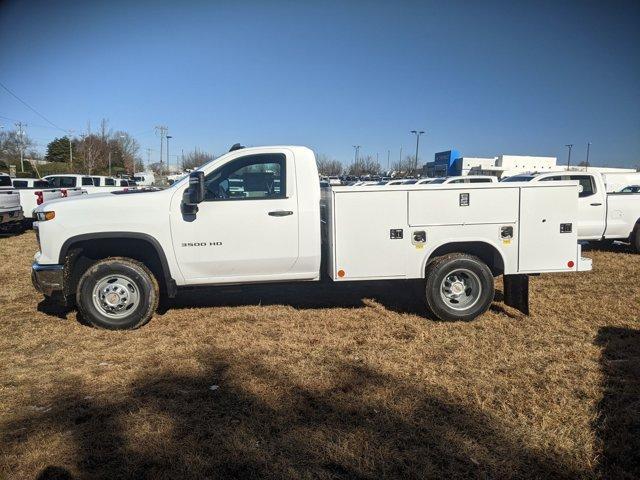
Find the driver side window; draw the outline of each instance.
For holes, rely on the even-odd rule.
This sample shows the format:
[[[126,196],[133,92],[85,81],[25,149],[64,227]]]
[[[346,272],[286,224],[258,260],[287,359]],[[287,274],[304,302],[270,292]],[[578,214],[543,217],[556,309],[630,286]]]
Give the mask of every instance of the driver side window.
[[[205,178],[205,201],[239,200],[286,198],[286,179],[285,154],[261,154],[242,157],[235,160],[210,173]]]

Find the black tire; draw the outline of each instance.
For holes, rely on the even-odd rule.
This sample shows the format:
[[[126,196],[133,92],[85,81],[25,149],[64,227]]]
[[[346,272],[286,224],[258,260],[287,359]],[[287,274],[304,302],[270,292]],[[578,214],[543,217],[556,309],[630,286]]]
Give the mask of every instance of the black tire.
[[[459,253],[452,253],[437,258],[430,263],[426,270],[426,279],[425,296],[427,307],[438,319],[446,321],[471,321],[488,310],[494,298],[494,279],[491,271],[488,266],[477,257],[471,255]],[[456,281],[451,283],[451,275],[455,275]],[[459,293],[459,297],[454,297]]]
[[[84,320],[94,327],[116,330],[133,329],[139,328],[150,320],[158,306],[159,298],[159,288],[157,280],[148,268],[143,264],[130,258],[118,257],[101,260],[91,266],[80,278],[76,292],[76,302],[78,309]],[[107,292],[114,300],[115,306],[108,304],[104,294],[105,288],[99,289],[100,285],[104,285],[112,292]],[[94,291],[97,295],[94,302]],[[125,302],[125,299],[132,302]]]
[[[636,252],[636,253],[640,253],[640,220],[636,225],[634,229],[634,231],[631,237],[631,244],[634,248]]]

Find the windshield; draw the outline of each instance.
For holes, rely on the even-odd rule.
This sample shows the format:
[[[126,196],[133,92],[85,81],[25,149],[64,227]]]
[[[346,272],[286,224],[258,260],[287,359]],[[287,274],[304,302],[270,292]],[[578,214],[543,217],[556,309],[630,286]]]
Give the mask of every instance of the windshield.
[[[8,176],[3,175],[1,176],[0,177],[0,187],[12,186],[12,182],[10,177]]]
[[[501,180],[499,181],[504,182],[522,182],[531,181],[534,177],[530,175],[516,175],[514,176],[508,177]]]
[[[437,178],[430,182],[432,184],[441,184],[445,182],[446,180],[446,178]]]

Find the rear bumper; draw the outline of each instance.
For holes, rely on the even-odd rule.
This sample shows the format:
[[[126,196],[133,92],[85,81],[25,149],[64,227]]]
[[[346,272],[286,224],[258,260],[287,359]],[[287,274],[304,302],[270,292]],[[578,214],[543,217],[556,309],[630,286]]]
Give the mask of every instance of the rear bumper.
[[[63,290],[64,280],[64,266],[56,264],[46,265],[42,265],[34,262],[32,266],[31,278],[34,288],[45,295],[50,296],[55,292]]]
[[[22,221],[24,218],[24,216],[22,208],[19,208],[15,210],[4,210],[0,211],[0,224]]]

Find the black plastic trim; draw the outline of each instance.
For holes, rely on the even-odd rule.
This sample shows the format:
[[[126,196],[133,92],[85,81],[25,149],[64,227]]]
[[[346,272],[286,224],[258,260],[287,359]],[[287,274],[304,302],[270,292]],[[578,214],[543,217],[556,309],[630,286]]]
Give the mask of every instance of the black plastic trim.
[[[163,271],[163,273],[168,298],[174,298],[177,293],[177,286],[175,281],[171,276],[169,266],[163,249],[159,242],[153,237],[146,234],[135,232],[125,232],[102,232],[77,235],[66,240],[62,245],[59,256],[59,263],[64,264],[68,251],[72,244],[83,241],[101,239],[134,239],[146,241],[152,245],[159,257]]]

